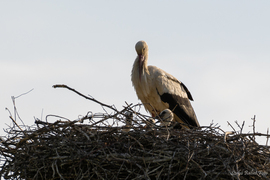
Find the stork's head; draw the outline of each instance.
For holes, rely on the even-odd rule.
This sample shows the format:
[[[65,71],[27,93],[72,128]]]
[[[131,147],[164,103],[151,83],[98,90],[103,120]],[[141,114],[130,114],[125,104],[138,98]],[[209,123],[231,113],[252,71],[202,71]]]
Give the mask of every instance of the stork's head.
[[[143,57],[147,56],[148,52],[148,46],[146,42],[144,41],[140,41],[136,43],[135,48],[138,55],[139,56],[143,56]]]
[[[136,51],[138,55],[139,67],[139,75],[141,81],[141,77],[144,66],[146,66],[148,55],[148,46],[145,41],[140,41],[136,43],[135,48]]]

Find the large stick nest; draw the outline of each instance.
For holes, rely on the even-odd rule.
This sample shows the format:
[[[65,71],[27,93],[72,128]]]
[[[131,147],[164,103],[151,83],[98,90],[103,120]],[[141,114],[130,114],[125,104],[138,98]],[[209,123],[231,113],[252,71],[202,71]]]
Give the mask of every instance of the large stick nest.
[[[49,115],[44,122],[36,119],[34,126],[20,126],[11,118],[16,125],[6,130],[7,136],[1,138],[0,149],[1,164],[0,175],[7,179],[270,179],[270,147],[266,145],[260,145],[254,140],[258,136],[264,136],[268,140],[269,134],[254,133],[246,134],[242,133],[243,126],[238,126],[240,131],[225,132],[216,125],[191,129],[180,128],[179,124],[175,123],[169,127],[161,127],[158,122],[151,127],[147,123],[148,117],[134,110],[138,106],[127,105],[123,110],[114,112],[110,114],[89,114],[77,120],[72,121],[61,118],[51,123],[47,122]],[[128,132],[123,123],[126,119],[126,112],[134,113],[133,125]],[[86,124],[82,124],[86,119],[90,121]]]

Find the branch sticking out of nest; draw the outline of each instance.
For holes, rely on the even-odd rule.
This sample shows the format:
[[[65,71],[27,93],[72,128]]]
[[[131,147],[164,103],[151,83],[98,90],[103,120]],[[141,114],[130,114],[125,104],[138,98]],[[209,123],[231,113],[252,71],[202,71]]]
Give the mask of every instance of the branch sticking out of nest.
[[[139,113],[136,109],[139,105],[126,105],[120,112],[115,108],[83,95],[75,90],[64,85],[58,85],[54,87],[63,87],[71,90],[82,96],[114,111],[112,114],[87,115],[78,120],[73,121],[60,119],[52,123],[46,122],[36,119],[35,126],[27,127],[23,130],[16,126],[6,130],[8,136],[2,138],[0,146],[1,158],[2,163],[0,173],[5,179],[270,179],[270,147],[257,144],[254,140],[256,136],[270,137],[268,134],[255,133],[243,134],[240,125],[240,132],[225,132],[217,126],[213,125],[188,130],[174,128],[178,126],[162,127],[157,124],[151,127],[146,124],[148,117]],[[126,133],[123,129],[127,128],[122,124],[126,119],[127,110],[135,115],[132,120],[133,124]],[[91,121],[87,124],[79,123],[86,119]]]

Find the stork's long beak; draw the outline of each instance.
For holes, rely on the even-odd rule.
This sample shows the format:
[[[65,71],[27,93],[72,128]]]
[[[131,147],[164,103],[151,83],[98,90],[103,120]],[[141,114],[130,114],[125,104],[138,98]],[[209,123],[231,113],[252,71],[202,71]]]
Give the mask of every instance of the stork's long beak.
[[[138,55],[139,59],[139,78],[141,82],[141,78],[143,67],[143,65],[145,58],[143,55]]]

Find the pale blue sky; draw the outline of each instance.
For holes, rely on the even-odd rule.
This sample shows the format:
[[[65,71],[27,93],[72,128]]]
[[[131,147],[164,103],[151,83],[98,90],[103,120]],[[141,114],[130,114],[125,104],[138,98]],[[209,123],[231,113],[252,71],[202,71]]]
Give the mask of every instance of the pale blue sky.
[[[0,134],[4,135],[2,128],[6,127],[5,123],[11,124],[6,107],[12,110],[11,96],[17,96],[34,88],[31,93],[16,99],[16,106],[25,124],[32,125],[35,117],[41,118],[43,110],[43,119],[48,114],[54,114],[66,117],[70,119],[75,119],[80,115],[85,115],[88,111],[103,112],[100,106],[84,99],[67,90],[59,89],[53,89],[52,85],[59,83],[66,84],[107,104],[114,104],[119,110],[126,102],[135,104],[139,102],[132,86],[130,78],[131,70],[136,54],[134,47],[137,41],[144,40],[149,44],[149,64],[156,65],[184,82],[191,92],[195,101],[192,103],[201,125],[208,125],[212,122],[220,124],[224,130],[231,130],[227,125],[227,121],[234,125],[234,120],[246,121],[245,132],[252,131],[248,126],[252,124],[251,117],[257,116],[257,131],[265,133],[270,125],[270,86],[269,82],[270,76],[270,1],[233,0],[219,1],[144,1],[140,0],[132,1],[69,1],[65,0],[27,1],[6,1],[0,1],[0,76],[1,80],[0,113]]]

